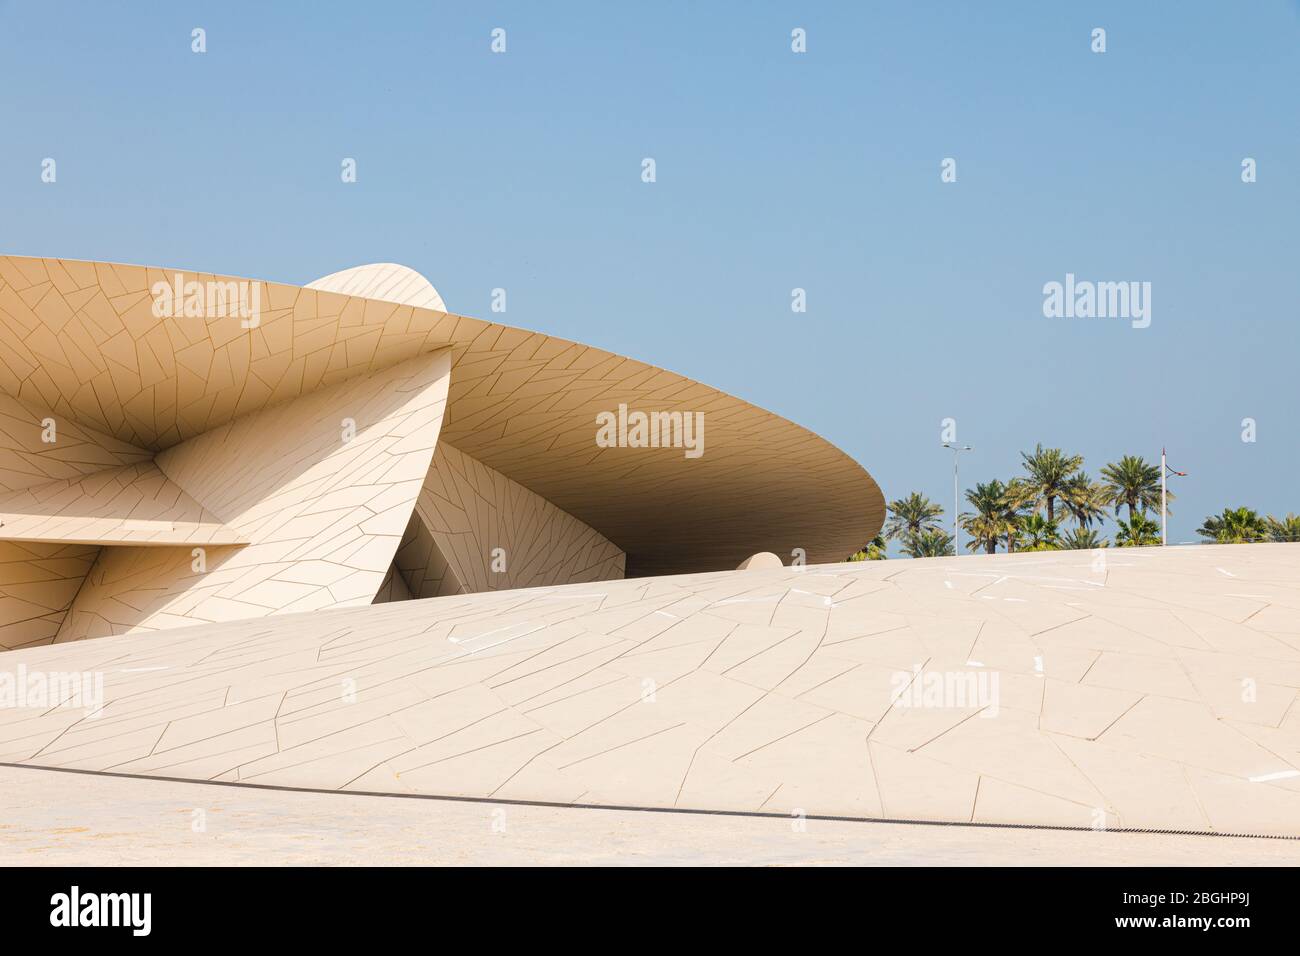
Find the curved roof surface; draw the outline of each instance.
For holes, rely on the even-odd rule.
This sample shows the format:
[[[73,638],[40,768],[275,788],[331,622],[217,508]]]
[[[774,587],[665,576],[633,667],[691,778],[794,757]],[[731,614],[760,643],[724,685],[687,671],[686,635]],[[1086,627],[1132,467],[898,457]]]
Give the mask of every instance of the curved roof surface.
[[[884,520],[884,498],[870,474],[840,450],[798,425],[716,389],[639,361],[556,337],[441,311],[437,292],[411,270],[387,264],[342,271],[304,287],[173,269],[13,256],[0,257],[0,390],[40,413],[50,412],[152,453],[259,409],[450,345],[454,359],[447,413],[440,440],[493,467],[596,529],[628,553],[628,575],[731,568],[754,552],[803,549],[811,562],[841,560],[876,532]],[[704,454],[686,459],[681,448],[597,447],[596,416],[622,404],[631,411],[704,413]],[[155,315],[156,288],[199,291],[193,316],[178,305],[162,316]],[[258,312],[256,322],[240,316],[239,303]]]

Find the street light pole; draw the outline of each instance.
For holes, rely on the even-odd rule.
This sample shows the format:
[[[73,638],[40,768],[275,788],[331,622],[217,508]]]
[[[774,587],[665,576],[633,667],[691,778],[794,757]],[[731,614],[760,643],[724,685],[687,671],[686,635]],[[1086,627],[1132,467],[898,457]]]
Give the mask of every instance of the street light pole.
[[[944,442],[943,447],[951,449],[954,453],[954,500],[953,523],[953,538],[954,556],[959,556],[959,529],[958,518],[960,494],[959,489],[958,464],[960,452],[973,450],[973,446],[959,446],[953,443]]]

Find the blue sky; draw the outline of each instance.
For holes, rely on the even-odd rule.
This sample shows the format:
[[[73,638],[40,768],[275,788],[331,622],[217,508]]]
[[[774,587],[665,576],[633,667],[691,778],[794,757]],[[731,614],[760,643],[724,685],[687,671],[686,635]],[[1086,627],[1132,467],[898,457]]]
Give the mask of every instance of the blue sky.
[[[508,289],[507,322],[598,345],[698,378],[808,426],[864,463],[891,499],[917,489],[951,507],[951,457],[939,447],[941,419],[957,418],[959,440],[977,446],[963,461],[963,485],[1017,473],[1020,451],[1041,442],[1084,454],[1090,474],[1125,452],[1155,457],[1164,443],[1181,478],[1170,540],[1188,540],[1205,514],[1242,503],[1268,513],[1300,511],[1297,357],[1300,353],[1300,7],[1292,0],[1250,2],[743,3],[0,3],[0,252],[177,266],[298,283],[362,262],[397,261],[428,275],[453,311],[488,317],[492,288]],[[1083,279],[1152,282],[1152,323],[1044,317],[1042,286],[1070,272]],[[342,158],[358,160],[358,182],[340,182]],[[207,30],[208,53],[190,52],[192,28]],[[790,52],[792,28],[807,30],[808,53]],[[39,181],[44,157],[57,159],[57,184]],[[506,29],[507,53],[490,53],[492,28]],[[1242,158],[1258,161],[1258,182],[1241,183]],[[939,182],[943,158],[957,160],[957,183]],[[807,289],[808,312],[791,312],[792,288]],[[1107,52],[1090,51],[1092,28],[1107,29]],[[641,182],[642,158],[656,159],[657,182]],[[1258,441],[1241,442],[1244,417],[1258,421]]]

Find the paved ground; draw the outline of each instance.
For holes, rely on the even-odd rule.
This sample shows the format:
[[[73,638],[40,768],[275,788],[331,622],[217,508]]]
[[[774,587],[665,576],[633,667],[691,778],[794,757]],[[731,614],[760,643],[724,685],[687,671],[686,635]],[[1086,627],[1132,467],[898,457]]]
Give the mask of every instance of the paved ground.
[[[8,652],[0,666],[14,671],[14,685],[48,690],[0,709],[0,762],[292,787],[595,804],[936,820],[1300,836],[1300,543],[1021,554],[721,572],[472,594],[112,637]],[[100,692],[79,703],[62,687],[67,676],[91,678]]]
[[[808,821],[804,833],[784,819],[498,805],[335,794],[300,793],[63,773],[49,770],[0,768],[0,866],[45,865],[695,865],[1300,865],[1300,841],[1214,837]],[[207,829],[193,829],[200,816]]]

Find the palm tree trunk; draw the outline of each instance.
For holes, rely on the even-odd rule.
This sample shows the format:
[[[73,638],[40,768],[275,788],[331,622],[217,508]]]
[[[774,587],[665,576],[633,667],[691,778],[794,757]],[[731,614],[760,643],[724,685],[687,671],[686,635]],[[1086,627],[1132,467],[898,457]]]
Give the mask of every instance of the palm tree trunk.
[[[1047,496],[1047,520],[1050,522],[1054,521],[1054,496]]]

